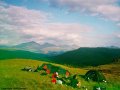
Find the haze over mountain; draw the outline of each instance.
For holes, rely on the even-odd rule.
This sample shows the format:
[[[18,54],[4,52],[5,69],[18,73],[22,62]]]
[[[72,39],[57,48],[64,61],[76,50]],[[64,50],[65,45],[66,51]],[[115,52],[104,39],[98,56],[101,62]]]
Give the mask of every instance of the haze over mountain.
[[[10,46],[0,45],[0,48],[8,49],[12,49],[21,50],[29,51],[37,53],[41,53],[51,55],[57,55],[63,53],[68,50],[67,48],[69,47],[63,46],[64,47],[57,46],[53,44],[48,43],[40,44],[33,41],[29,42],[27,42],[12,46]]]
[[[52,62],[65,64],[79,66],[88,66],[90,65],[95,66],[105,64],[111,63],[119,59],[120,59],[120,48],[115,46],[99,47],[82,47],[78,49],[74,49],[72,48],[68,50],[67,48],[71,48],[66,46],[60,47],[56,45],[48,43],[40,44],[33,41],[29,42],[23,43],[16,45],[12,46],[8,46],[0,45],[1,50],[1,56],[2,54],[4,58],[12,57],[17,58],[29,58],[30,55],[30,58],[37,59],[44,55],[45,54],[51,58]],[[12,51],[15,50],[17,51]],[[26,52],[29,51],[31,52]],[[2,59],[2,56],[1,57]]]
[[[0,44],[0,48],[9,48],[11,46],[1,45]]]
[[[57,47],[55,45],[48,43],[46,43],[42,44],[42,45],[37,43],[33,41],[24,43],[14,46],[13,47],[13,48],[25,50],[36,52],[40,53],[44,53],[45,51],[42,49],[50,47]]]

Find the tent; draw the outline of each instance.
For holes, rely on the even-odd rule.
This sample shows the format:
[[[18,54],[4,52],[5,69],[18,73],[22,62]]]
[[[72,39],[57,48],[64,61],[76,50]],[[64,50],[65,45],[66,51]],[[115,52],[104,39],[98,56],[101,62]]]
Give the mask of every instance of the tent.
[[[102,73],[101,71],[95,70],[89,70],[85,75],[85,80],[89,81],[90,80],[98,82],[106,82],[106,78],[105,77]]]
[[[37,67],[36,71],[38,71],[42,70],[46,71],[47,74],[58,72],[60,76],[61,75],[64,75],[69,76],[70,74],[71,73],[67,70],[59,66],[57,66],[50,64],[45,63],[43,64],[42,65]]]

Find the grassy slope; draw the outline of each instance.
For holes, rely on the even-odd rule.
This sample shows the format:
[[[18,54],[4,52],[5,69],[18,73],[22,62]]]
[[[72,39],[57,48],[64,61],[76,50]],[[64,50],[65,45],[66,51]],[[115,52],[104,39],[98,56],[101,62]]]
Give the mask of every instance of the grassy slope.
[[[51,83],[51,79],[50,76],[52,75],[48,75],[42,76],[37,72],[29,72],[21,71],[21,69],[25,67],[27,64],[27,66],[31,66],[36,67],[38,65],[40,65],[46,62],[33,60],[19,59],[12,59],[10,60],[1,60],[0,63],[0,89],[3,88],[12,88],[10,87],[14,88],[19,87],[27,88],[27,90],[75,90],[72,87],[63,85],[55,85]],[[120,86],[120,77],[116,79],[114,77],[114,75],[110,74],[106,74],[107,78],[109,81],[109,83],[107,84],[103,84],[107,86],[107,90],[119,90]],[[78,68],[68,67],[60,65],[58,66],[62,66],[64,68],[68,69],[72,74],[76,74],[83,75],[86,73],[87,69],[88,68],[82,69]],[[93,86],[98,84],[94,82],[88,82],[83,80],[85,79],[79,78],[80,82],[81,80],[82,86],[86,86],[90,89],[87,90],[92,90]],[[109,65],[111,66],[101,66],[101,68],[105,68],[114,66],[118,66],[116,65],[111,65],[113,66]],[[78,90],[82,90],[84,89],[80,89]],[[115,76],[118,77],[116,74]],[[58,65],[57,63],[56,65]]]
[[[39,60],[47,57],[46,55],[39,53],[35,53],[27,51],[22,50],[8,49],[0,49],[0,60],[3,59],[13,59],[18,58],[31,59],[35,59]]]

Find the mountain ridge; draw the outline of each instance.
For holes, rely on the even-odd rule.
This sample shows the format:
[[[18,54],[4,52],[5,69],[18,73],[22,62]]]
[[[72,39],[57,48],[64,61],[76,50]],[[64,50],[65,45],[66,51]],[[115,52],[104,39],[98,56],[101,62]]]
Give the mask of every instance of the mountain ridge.
[[[60,54],[61,50],[58,46],[55,45],[50,43],[43,43],[43,44],[40,44],[34,41],[31,41],[31,42],[20,43],[22,44],[14,45],[14,46],[5,46],[5,45],[0,45],[0,48],[3,48],[6,49],[6,48],[8,49],[11,48],[11,49],[16,49],[16,50],[26,50],[26,51],[35,52],[35,53],[43,53],[43,54],[49,54],[52,55],[52,53],[56,52],[56,54]],[[50,53],[51,53],[51,54]],[[53,54],[54,55],[54,54]]]
[[[120,59],[120,49],[108,48],[103,47],[99,47],[97,48],[80,48],[75,50],[69,51],[57,56],[52,57],[53,61],[57,63],[59,63],[71,65],[84,66],[84,65],[87,66],[92,66],[90,65],[95,66],[106,64],[111,63],[118,59]]]

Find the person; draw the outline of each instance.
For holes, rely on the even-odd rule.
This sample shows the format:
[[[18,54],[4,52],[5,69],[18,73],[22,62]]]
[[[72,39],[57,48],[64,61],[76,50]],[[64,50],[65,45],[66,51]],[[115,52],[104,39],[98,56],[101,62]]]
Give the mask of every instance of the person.
[[[74,88],[82,86],[81,85],[81,84],[77,79],[77,75],[75,75],[71,78],[70,82],[70,86],[74,87]]]
[[[46,74],[50,74],[50,70],[48,69],[46,69]]]
[[[65,75],[67,75],[64,77],[68,78],[70,76],[70,72],[68,71],[67,70]]]
[[[51,82],[54,84],[56,84],[57,80],[56,78],[58,78],[58,72],[54,72],[56,73],[53,73]]]
[[[54,84],[56,84],[57,81],[56,78],[52,78],[51,82]]]
[[[56,73],[53,73],[52,78],[58,78],[59,76],[58,77],[58,72],[54,72]]]
[[[77,83],[77,87],[80,87],[81,86],[81,82],[80,81]]]

